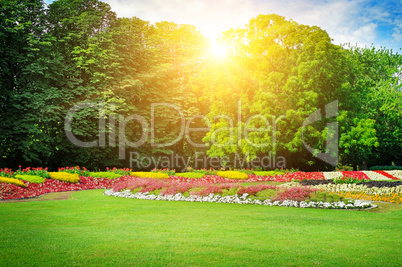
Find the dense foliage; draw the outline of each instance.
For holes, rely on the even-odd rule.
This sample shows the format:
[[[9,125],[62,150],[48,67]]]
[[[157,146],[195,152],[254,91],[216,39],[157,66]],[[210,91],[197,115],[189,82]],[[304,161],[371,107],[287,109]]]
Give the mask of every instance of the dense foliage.
[[[108,166],[121,166],[146,170],[157,168],[214,167],[211,157],[219,157],[219,165],[244,168],[253,162],[260,167],[263,163],[254,161],[268,155],[263,169],[287,168],[312,169],[335,169],[328,161],[354,166],[402,165],[402,109],[401,74],[402,56],[385,49],[344,47],[333,44],[329,35],[319,27],[302,25],[277,15],[261,15],[252,19],[244,28],[227,31],[221,35],[220,42],[228,48],[226,58],[216,59],[208,54],[209,41],[194,27],[165,21],[152,24],[139,18],[118,18],[109,5],[98,0],[57,0],[48,5],[41,0],[0,0],[0,159],[0,167],[17,169],[18,166],[47,166],[54,171],[59,166],[84,165],[92,169],[104,169]],[[337,113],[330,110],[330,103],[336,104]],[[326,161],[319,156],[327,152]]]

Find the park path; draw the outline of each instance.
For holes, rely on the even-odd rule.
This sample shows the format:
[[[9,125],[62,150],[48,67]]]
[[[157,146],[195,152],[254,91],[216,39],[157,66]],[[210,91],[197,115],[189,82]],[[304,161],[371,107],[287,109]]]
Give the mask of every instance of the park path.
[[[68,191],[66,192],[60,192],[50,193],[43,195],[41,195],[37,197],[25,199],[20,199],[4,200],[0,200],[0,203],[12,203],[21,202],[40,201],[59,200],[64,200],[69,199],[70,195],[75,191]]]

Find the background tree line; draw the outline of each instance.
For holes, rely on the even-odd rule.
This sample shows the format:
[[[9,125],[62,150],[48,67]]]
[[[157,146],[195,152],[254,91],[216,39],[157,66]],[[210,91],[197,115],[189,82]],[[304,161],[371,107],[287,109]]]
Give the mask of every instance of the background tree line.
[[[401,55],[385,49],[346,47],[334,45],[326,32],[315,26],[302,25],[277,15],[261,15],[250,20],[246,27],[221,33],[220,42],[230,49],[225,59],[213,58],[208,52],[209,42],[194,26],[165,22],[151,24],[138,18],[118,18],[108,4],[95,0],[58,0],[49,5],[40,0],[0,0],[0,167],[16,168],[20,165],[51,167],[79,165],[103,170],[106,166],[128,166],[128,153],[133,151],[144,155],[161,156],[173,153],[193,160],[196,151],[212,157],[226,157],[231,162],[237,154],[249,160],[271,154],[285,157],[288,168],[294,167],[305,170],[334,168],[316,158],[306,149],[303,141],[318,150],[325,151],[327,135],[335,134],[326,125],[331,121],[339,124],[339,162],[343,165],[402,165],[402,126]],[[118,118],[138,114],[151,125],[151,103],[172,103],[182,111],[186,123],[192,128],[209,128],[209,130],[189,133],[192,143],[184,137],[170,146],[153,146],[150,139],[137,148],[126,147],[126,160],[119,160],[119,135]],[[135,120],[127,122],[125,136],[131,142],[139,140],[144,130],[155,137],[155,143],[167,143],[176,139],[180,133],[182,122],[176,110],[161,107],[155,109],[153,129],[145,129]],[[74,114],[72,130],[80,141],[94,141],[105,135],[105,142],[92,147],[77,147],[66,138],[64,122],[68,111],[78,103],[97,103],[104,108],[101,115],[98,107],[82,109]],[[319,109],[325,119],[325,105],[337,100],[339,104],[337,117],[318,121],[303,128],[303,121]],[[244,131],[247,126],[266,130],[249,132],[246,139]],[[99,115],[107,122],[104,128],[99,128]]]

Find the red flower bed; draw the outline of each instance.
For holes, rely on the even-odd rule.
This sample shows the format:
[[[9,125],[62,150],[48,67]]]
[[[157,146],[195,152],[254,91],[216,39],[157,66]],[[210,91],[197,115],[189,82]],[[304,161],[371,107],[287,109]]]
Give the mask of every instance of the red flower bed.
[[[311,194],[319,190],[307,187],[293,187],[288,189],[278,195],[277,197],[272,199],[274,201],[280,201],[282,202],[286,200],[303,201],[309,198]]]
[[[27,188],[23,188],[15,185],[10,184],[0,183],[0,200],[15,199],[19,199],[35,197],[43,194],[57,192],[96,189],[110,188],[116,183],[117,183],[132,179],[130,176],[125,176],[115,179],[106,179],[98,178],[86,177],[80,176],[80,183],[70,183],[57,180],[50,179],[46,179],[44,183],[39,184],[26,182]]]
[[[361,180],[369,180],[369,178],[365,173],[358,171],[342,171],[343,176],[342,179],[347,178],[351,178]]]
[[[236,187],[242,187],[238,184],[224,184],[219,186],[209,185],[204,189],[200,191],[196,192],[192,192],[193,195],[203,196],[207,196],[211,194],[222,194],[224,188],[225,189],[230,190],[231,188]]]
[[[295,172],[293,173],[286,173],[283,175],[278,177],[273,181],[278,182],[290,182],[293,180],[325,180],[325,178],[322,172]]]
[[[278,188],[274,185],[268,185],[260,184],[262,185],[250,186],[246,187],[242,187],[238,190],[237,194],[241,195],[246,193],[249,195],[253,195],[255,196],[258,192],[263,191],[269,189],[276,189]]]
[[[175,176],[171,176],[166,180],[170,181],[185,182],[190,182],[196,180],[201,182],[212,183],[233,183],[256,182],[264,182],[268,181],[281,182],[290,182],[293,180],[325,180],[324,176],[322,172],[295,172],[293,173],[286,173],[282,175],[268,176],[260,176],[253,174],[248,174],[248,179],[240,180],[224,178],[216,175],[207,175],[201,178],[195,179]]]

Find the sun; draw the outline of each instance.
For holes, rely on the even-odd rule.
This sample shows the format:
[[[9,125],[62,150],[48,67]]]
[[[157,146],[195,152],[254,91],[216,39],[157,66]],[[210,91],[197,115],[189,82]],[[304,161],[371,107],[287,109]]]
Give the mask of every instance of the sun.
[[[226,46],[222,44],[215,41],[211,41],[211,45],[210,47],[211,51],[210,51],[212,56],[218,59],[222,59],[226,57],[228,51]]]

